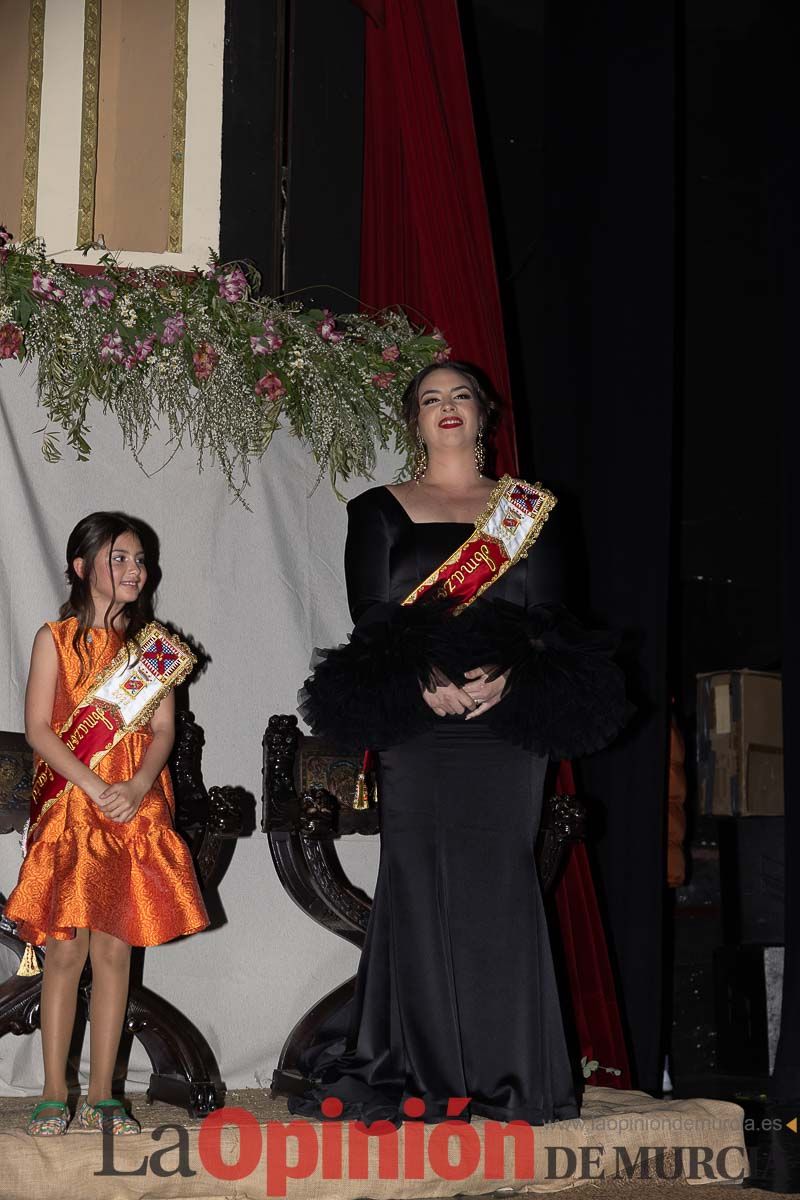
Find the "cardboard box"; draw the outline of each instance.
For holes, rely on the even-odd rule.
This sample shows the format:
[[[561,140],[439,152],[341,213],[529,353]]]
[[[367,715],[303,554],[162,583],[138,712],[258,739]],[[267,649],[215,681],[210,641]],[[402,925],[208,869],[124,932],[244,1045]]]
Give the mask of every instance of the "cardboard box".
[[[701,813],[722,816],[780,815],[784,813],[782,703],[780,674],[745,670],[698,674],[697,734],[698,778]]]

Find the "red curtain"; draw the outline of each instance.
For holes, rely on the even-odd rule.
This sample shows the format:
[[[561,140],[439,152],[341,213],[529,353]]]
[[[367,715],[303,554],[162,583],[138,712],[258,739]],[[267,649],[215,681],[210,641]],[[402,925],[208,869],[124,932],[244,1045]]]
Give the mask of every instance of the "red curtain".
[[[577,1034],[586,1068],[586,1079],[591,1085],[627,1089],[631,1087],[629,1062],[618,1008],[615,982],[612,972],[586,848],[583,843],[574,843],[570,849],[564,869],[555,891],[555,897],[565,961],[570,984]],[[562,760],[557,777],[556,792],[568,795],[576,794],[571,763]]]
[[[360,291],[363,305],[378,308],[401,305],[412,317],[442,330],[456,357],[483,368],[506,407],[495,439],[497,472],[516,473],[517,460],[503,324],[492,245],[456,4],[454,0],[386,0],[383,27],[366,21],[366,42],[364,179]],[[362,0],[365,12],[375,8],[374,0]]]
[[[495,441],[497,473],[517,473],[517,455],[503,324],[485,195],[474,127],[456,0],[355,0],[371,19],[366,25],[364,187],[361,251],[361,300],[366,307],[402,306],[412,317],[441,329],[456,356],[483,368],[506,405]],[[587,1077],[589,1083],[629,1088],[629,1070],[606,945],[588,860],[583,845],[572,848],[555,895],[582,1056],[602,1067],[619,1069],[619,1076],[596,1070]],[[573,792],[571,766],[563,763],[559,777],[560,790]]]

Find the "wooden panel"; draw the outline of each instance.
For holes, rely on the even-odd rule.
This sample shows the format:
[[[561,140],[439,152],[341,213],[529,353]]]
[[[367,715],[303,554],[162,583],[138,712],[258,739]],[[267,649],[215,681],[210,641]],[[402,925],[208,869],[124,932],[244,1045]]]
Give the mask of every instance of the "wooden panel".
[[[21,206],[25,155],[25,135],[30,7],[30,0],[0,0],[0,115],[0,165],[0,224],[4,224],[16,237],[20,235]]]
[[[94,228],[96,238],[102,235],[108,248],[164,252],[168,248],[173,111],[173,66],[175,46],[175,0],[138,0],[134,6],[121,0],[101,0],[100,66]]]

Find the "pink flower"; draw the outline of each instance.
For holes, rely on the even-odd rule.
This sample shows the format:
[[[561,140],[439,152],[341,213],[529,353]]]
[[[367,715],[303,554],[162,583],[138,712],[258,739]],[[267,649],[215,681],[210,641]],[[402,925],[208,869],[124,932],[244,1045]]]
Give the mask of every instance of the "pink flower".
[[[254,336],[250,336],[250,343],[253,354],[258,355],[265,355],[275,351],[281,348],[283,344],[282,338],[278,335],[272,332],[267,332],[264,337]]]
[[[103,286],[94,287],[94,286],[84,289],[84,294],[82,302],[84,307],[88,308],[95,304],[106,309],[110,308],[115,296],[113,289]]]
[[[23,332],[21,328],[13,323],[10,322],[0,326],[0,359],[9,359],[14,357],[18,357],[23,343]]]
[[[137,361],[141,363],[145,361],[153,352],[156,339],[156,335],[152,333],[147,335],[144,339],[135,339],[134,348],[133,352]]]
[[[323,320],[316,325],[316,329],[322,339],[334,343],[340,342],[343,338],[344,334],[336,330],[335,319],[330,309],[323,309]]]
[[[270,401],[274,402],[278,400],[284,395],[286,390],[282,381],[277,375],[272,372],[268,372],[258,380],[255,386],[255,393],[259,396],[267,395]]]
[[[125,349],[118,329],[115,329],[113,333],[108,332],[103,335],[100,348],[98,352],[100,358],[103,363],[108,364],[112,362],[122,362],[125,357]]]
[[[173,345],[184,336],[188,328],[183,314],[179,313],[166,319],[164,324],[164,328],[160,339],[163,345]]]
[[[234,303],[242,300],[247,292],[247,279],[240,267],[235,267],[229,272],[217,275],[219,295],[228,302]]]
[[[130,371],[136,368],[138,361],[135,352],[130,352],[123,359],[123,365],[126,371]]]
[[[382,359],[387,362],[396,361],[400,355],[399,347],[395,344],[393,344],[383,350],[381,354]]]
[[[434,361],[438,363],[443,363],[449,360],[451,353],[451,347],[447,345],[443,333],[436,327],[431,334],[432,338],[440,342],[445,343],[440,350],[437,350],[434,355]]]
[[[374,385],[384,389],[390,387],[396,376],[394,372],[387,372],[373,374],[371,378]]]
[[[264,339],[270,351],[275,351],[281,348],[283,344],[283,338],[276,332],[274,320],[268,318],[263,322],[264,335]]]
[[[220,356],[216,349],[208,341],[200,341],[192,358],[196,379],[200,381],[208,379],[218,363]]]
[[[44,276],[38,271],[34,271],[32,277],[32,292],[38,299],[43,300],[62,301],[65,297],[65,292],[63,288],[58,287],[50,277]]]

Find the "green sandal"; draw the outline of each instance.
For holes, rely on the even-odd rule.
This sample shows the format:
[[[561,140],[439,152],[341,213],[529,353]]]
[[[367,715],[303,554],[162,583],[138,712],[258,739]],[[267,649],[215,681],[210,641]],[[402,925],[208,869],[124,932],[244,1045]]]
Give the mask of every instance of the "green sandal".
[[[47,1100],[42,1100],[35,1105],[30,1115],[25,1131],[32,1137],[48,1137],[61,1136],[66,1133],[69,1122],[69,1112],[67,1103]],[[57,1114],[46,1117],[38,1115],[46,1109],[54,1109],[59,1110]]]
[[[91,1106],[87,1100],[83,1100],[76,1115],[76,1122],[79,1128],[86,1130],[95,1130],[109,1133],[115,1136],[128,1136],[141,1134],[141,1128],[137,1120],[129,1115],[122,1102],[116,1099],[104,1099]]]

